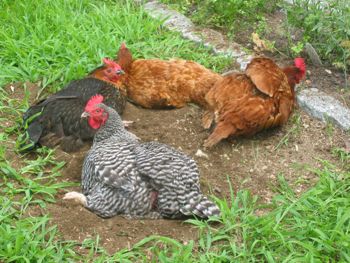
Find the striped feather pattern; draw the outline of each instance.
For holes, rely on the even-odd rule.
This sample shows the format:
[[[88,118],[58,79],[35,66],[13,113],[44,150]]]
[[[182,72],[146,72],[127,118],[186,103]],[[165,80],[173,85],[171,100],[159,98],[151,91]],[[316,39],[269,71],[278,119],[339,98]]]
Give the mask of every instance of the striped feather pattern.
[[[199,173],[197,165],[193,159],[169,146],[157,142],[139,143],[132,134],[125,130],[119,115],[112,109],[102,104],[101,107],[108,112],[109,118],[105,124],[97,133],[93,145],[84,162],[82,176],[82,184],[83,192],[87,199],[87,208],[102,217],[109,217],[120,214],[130,217],[161,218],[177,218],[194,215],[204,218],[220,214],[218,207],[201,193],[199,182]]]

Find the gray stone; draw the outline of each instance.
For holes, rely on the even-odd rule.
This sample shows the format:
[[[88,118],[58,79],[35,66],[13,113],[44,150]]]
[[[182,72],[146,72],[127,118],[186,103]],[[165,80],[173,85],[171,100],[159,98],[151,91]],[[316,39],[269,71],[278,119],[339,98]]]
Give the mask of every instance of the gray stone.
[[[306,43],[305,46],[305,51],[308,55],[314,65],[318,66],[322,66],[322,62],[317,52],[313,46],[309,43]]]
[[[168,9],[166,5],[162,4],[157,1],[152,1],[145,4],[144,3],[144,8],[145,10],[151,17],[159,19],[164,19],[164,25],[167,27],[171,30],[175,30],[181,32],[186,32],[194,29],[194,25],[191,21],[190,19],[174,10]]]
[[[340,101],[315,88],[309,88],[301,91],[297,96],[297,99],[299,106],[312,116],[326,122],[327,120],[339,126],[343,129],[346,130],[350,129],[350,110],[346,107],[342,105]]]

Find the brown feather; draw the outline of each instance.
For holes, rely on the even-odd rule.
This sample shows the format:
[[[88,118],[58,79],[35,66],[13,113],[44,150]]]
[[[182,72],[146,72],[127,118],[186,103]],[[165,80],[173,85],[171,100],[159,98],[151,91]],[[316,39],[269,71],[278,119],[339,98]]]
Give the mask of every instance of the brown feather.
[[[146,108],[167,108],[171,107],[180,108],[191,102],[202,106],[206,105],[205,95],[214,84],[218,80],[222,78],[219,74],[212,72],[196,62],[178,59],[174,59],[166,61],[158,59],[140,59],[132,60],[130,51],[125,47],[121,47],[118,53],[117,60],[127,74],[121,79],[127,91],[127,95],[130,100],[139,105]],[[127,68],[123,68],[123,64]]]
[[[252,135],[262,130],[281,125],[287,122],[294,105],[294,86],[298,77],[294,75],[299,73],[293,67],[287,68],[286,73],[281,69],[271,60],[267,58],[255,58],[247,67],[245,74],[234,73],[226,76],[215,84],[205,97],[208,104],[207,111],[203,117],[202,124],[209,124],[208,117],[215,113],[215,120],[216,126],[213,132],[204,143],[204,146],[209,147],[213,146],[221,140],[231,135],[237,136],[242,135]],[[207,128],[210,126],[206,125],[203,127]]]
[[[271,97],[274,95],[276,87],[280,86],[285,79],[285,75],[277,65],[271,60],[267,58],[255,58],[247,67],[246,71],[246,75],[250,78],[256,87],[258,89],[262,92]]]

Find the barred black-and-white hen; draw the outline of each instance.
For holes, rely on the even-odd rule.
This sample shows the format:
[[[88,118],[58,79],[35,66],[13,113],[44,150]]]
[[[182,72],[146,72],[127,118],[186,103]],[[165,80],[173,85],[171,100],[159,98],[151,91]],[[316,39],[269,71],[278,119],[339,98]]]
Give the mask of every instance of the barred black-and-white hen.
[[[182,153],[164,144],[155,142],[139,143],[138,138],[124,128],[122,121],[116,111],[100,103],[104,97],[98,95],[89,101],[82,116],[87,116],[90,123],[94,122],[98,130],[94,138],[93,144],[84,161],[82,173],[82,193],[72,192],[65,194],[64,199],[74,199],[96,214],[102,217],[111,217],[118,214],[127,216],[131,218],[180,218],[186,216],[195,215],[202,218],[206,218],[220,214],[218,207],[201,193],[199,182],[199,171],[194,160]]]

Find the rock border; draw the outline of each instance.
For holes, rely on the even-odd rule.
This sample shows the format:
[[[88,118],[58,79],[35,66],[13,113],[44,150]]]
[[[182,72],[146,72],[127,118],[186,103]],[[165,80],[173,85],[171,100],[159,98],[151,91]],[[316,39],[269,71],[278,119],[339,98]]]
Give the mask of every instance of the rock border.
[[[184,38],[203,45],[211,49],[216,55],[220,54],[225,56],[232,57],[239,65],[241,70],[244,70],[253,57],[254,51],[250,52],[237,43],[229,41],[219,32],[211,29],[200,29],[195,26],[190,19],[175,10],[169,9],[167,5],[161,3],[156,0],[147,1],[139,0],[133,0],[138,4],[142,5],[147,14],[152,18],[163,20],[163,25],[172,31],[180,32]],[[303,110],[313,117],[321,120],[324,122],[330,121],[344,130],[350,130],[350,110],[339,101],[338,100],[315,88],[299,91],[296,97],[299,105]]]

